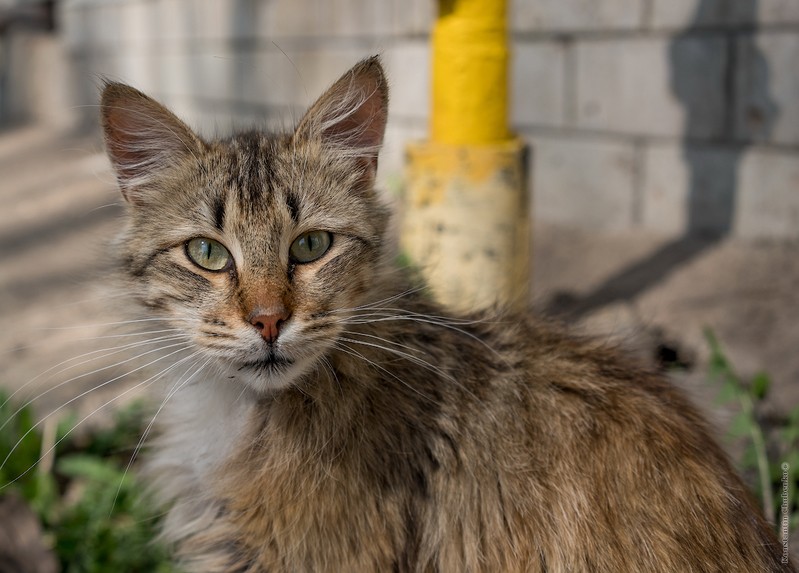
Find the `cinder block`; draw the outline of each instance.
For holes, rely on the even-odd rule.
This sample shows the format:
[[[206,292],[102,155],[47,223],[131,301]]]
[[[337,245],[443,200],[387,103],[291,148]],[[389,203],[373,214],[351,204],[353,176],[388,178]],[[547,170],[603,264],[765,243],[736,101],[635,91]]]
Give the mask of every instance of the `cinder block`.
[[[154,13],[153,33],[159,40],[160,44],[165,47],[182,46],[192,39],[194,26],[191,6],[187,6],[187,0],[158,0],[151,6]]]
[[[514,125],[562,126],[565,121],[566,96],[565,92],[566,58],[566,47],[562,42],[542,41],[518,43],[514,46],[512,56],[511,91],[512,121]]]
[[[250,9],[253,13],[250,20],[255,22],[253,34],[262,38],[292,40],[303,38],[382,38],[395,34],[419,34],[429,31],[434,15],[435,3],[424,0],[411,0],[403,3],[396,0],[376,2],[372,0],[272,0],[268,2],[249,0],[252,4]]]
[[[87,7],[87,31],[89,35],[86,45],[92,49],[102,48],[107,49],[119,45],[119,30],[121,25],[120,16],[120,5],[116,4],[99,4]]]
[[[535,0],[510,0],[510,22],[514,31],[576,31],[599,30],[624,30],[637,29],[642,25],[644,0]]]
[[[89,39],[88,16],[84,7],[73,3],[56,3],[58,11],[58,18],[65,47],[71,52],[76,52],[84,49]]]
[[[236,99],[251,104],[257,104],[277,106],[287,106],[295,104],[307,98],[303,86],[303,72],[294,68],[294,65],[284,53],[272,47],[267,49],[240,51],[236,52],[235,58],[231,64],[233,68],[232,73]]]
[[[115,31],[119,42],[126,51],[147,50],[157,38],[156,33],[157,29],[153,24],[155,12],[153,5],[142,0],[130,0],[119,4],[119,28]]]
[[[735,222],[735,230],[738,235],[748,238],[776,238],[799,239],[799,153],[757,148],[749,152],[742,161],[740,172],[740,180]]]
[[[328,0],[317,7],[323,24],[319,34],[325,36],[354,38],[372,37],[391,33],[392,24],[391,20],[392,14],[392,2],[375,2],[371,0]]]
[[[719,35],[675,39],[655,38],[627,38],[578,42],[577,49],[577,122],[579,127],[635,134],[678,136],[686,133],[693,137],[715,138],[725,134],[725,78],[727,58],[725,39]]]
[[[350,43],[343,45],[339,43],[321,44],[316,47],[297,53],[297,57],[290,53],[298,69],[294,73],[300,77],[303,86],[302,95],[299,101],[291,102],[303,109],[310,105],[336,80],[356,63],[364,58],[378,53],[380,49],[374,45],[367,42],[361,44]]]
[[[786,144],[799,144],[799,74],[793,73],[799,60],[799,34],[792,32],[769,32],[740,38],[737,45],[739,66],[737,71],[736,84],[737,92],[735,116],[736,121],[735,132],[738,138],[745,141],[753,140]]]
[[[795,0],[735,0],[731,2],[734,15],[734,21],[741,23],[780,24],[799,23],[799,3]]]
[[[327,20],[331,8],[322,0],[274,0],[267,2],[259,2],[255,17],[257,21],[256,32],[258,36],[270,39],[303,38],[317,38],[325,35],[329,24]]]
[[[117,71],[119,79],[128,84],[146,93],[153,93],[159,90],[158,78],[158,74],[155,62],[151,55],[147,53],[142,54],[134,50],[122,50],[119,54]]]
[[[430,52],[429,43],[425,40],[405,40],[396,43],[386,50],[383,58],[389,80],[390,94],[390,112],[392,116],[426,119],[430,113]]]
[[[249,36],[251,18],[247,18],[247,12],[253,8],[249,2],[202,0],[193,0],[190,8],[185,8],[184,17],[188,20],[190,28],[190,37],[194,39],[209,40],[241,39]]]
[[[604,230],[616,230],[629,228],[633,222],[633,208],[635,169],[635,156],[633,144],[596,138],[564,138],[535,136],[528,138],[532,147],[532,160],[530,174],[534,218],[538,220]]]
[[[193,78],[194,70],[190,69],[188,54],[175,52],[177,53],[166,53],[157,59],[157,70],[158,84],[162,93],[167,97],[172,98],[177,97],[184,98],[196,93],[194,90],[195,83]]]
[[[732,230],[734,214],[739,184],[737,178],[739,165],[743,158],[741,148],[674,143],[650,144],[645,149],[642,175],[641,224],[645,228],[677,236],[690,232],[727,232]]]
[[[653,0],[649,24],[652,29],[670,29],[701,28],[727,25],[734,21],[733,6],[739,0]]]
[[[295,109],[300,114],[326,89],[341,75],[361,59],[380,51],[373,47],[341,46],[322,42],[317,47],[306,49],[281,49],[271,46],[265,49],[237,50],[225,59],[228,64],[228,75],[233,91],[229,96],[236,101]]]
[[[429,0],[393,0],[390,2],[392,11],[391,16],[393,33],[400,36],[407,35],[425,34],[431,31],[437,15],[437,2],[432,2]]]
[[[799,23],[799,3],[794,0],[653,0],[648,25],[655,29],[672,29],[701,28],[745,25]]]
[[[233,76],[233,64],[236,58],[235,54],[226,52],[191,53],[184,56],[184,65],[189,68],[189,93],[205,101],[221,100],[227,102],[233,101],[237,96]]]
[[[405,147],[409,142],[425,140],[427,136],[427,126],[425,121],[409,121],[405,119],[398,119],[390,116],[386,129],[383,147],[380,156],[378,167],[378,186],[393,194],[398,193],[401,189],[403,181],[405,165]]]

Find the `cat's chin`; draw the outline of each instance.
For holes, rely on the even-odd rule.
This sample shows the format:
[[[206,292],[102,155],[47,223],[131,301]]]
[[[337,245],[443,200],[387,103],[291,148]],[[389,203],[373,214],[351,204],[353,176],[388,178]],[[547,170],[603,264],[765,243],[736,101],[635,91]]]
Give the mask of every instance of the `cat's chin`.
[[[276,392],[289,387],[298,382],[301,377],[310,369],[314,361],[311,357],[294,358],[278,353],[271,352],[254,360],[249,360],[239,364],[237,368],[236,378],[260,394],[267,394]]]

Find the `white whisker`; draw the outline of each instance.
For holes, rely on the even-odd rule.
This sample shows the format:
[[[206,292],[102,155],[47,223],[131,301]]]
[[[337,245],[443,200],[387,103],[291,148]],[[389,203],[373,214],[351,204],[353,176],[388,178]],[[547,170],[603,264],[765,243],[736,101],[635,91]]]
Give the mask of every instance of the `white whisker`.
[[[42,327],[33,330],[52,330],[56,331],[61,330],[67,330],[86,329],[109,326],[116,326],[132,324],[137,324],[145,322],[165,321],[166,322],[181,322],[191,323],[192,321],[188,319],[179,319],[172,317],[150,317],[152,318],[136,319],[129,320],[103,323],[91,323],[80,325],[57,327]]]
[[[172,345],[165,348],[171,348],[177,346],[182,346],[182,348],[154,360],[127,373],[117,376],[90,389],[69,400],[50,413],[48,417],[54,415],[71,404],[89,394],[111,383],[127,376],[178,353],[190,348],[191,343],[183,343],[176,345]],[[11,455],[27,436],[44,422],[45,418],[32,425],[16,442],[0,465],[0,470],[4,467]],[[111,400],[111,402],[128,393],[134,388],[140,387],[143,383],[140,383]],[[15,481],[26,474],[23,474],[14,479]],[[0,487],[1,489],[9,483]]]
[[[46,395],[72,382],[121,365],[138,359],[142,357],[165,349],[172,348],[177,345],[169,345],[147,351],[126,359],[70,378],[62,382],[43,391],[34,397],[24,403],[12,414],[10,418],[0,425],[0,431],[22,410],[34,402],[40,399]],[[70,365],[55,374],[59,374],[78,366],[97,360],[109,357],[134,347],[144,346],[158,342],[172,342],[178,340],[185,339],[185,336],[179,336],[163,337],[159,340],[141,342],[123,346],[107,354],[89,359],[77,364]],[[4,405],[16,394],[38,378],[37,377],[25,383],[17,390],[9,396],[3,404]]]
[[[27,381],[14,391],[0,406],[4,406],[18,393],[22,391],[31,384],[63,365],[73,363],[52,374],[54,376],[96,360],[101,360],[130,349],[157,343],[178,340],[186,337],[182,335],[169,335],[145,341],[139,341],[118,346],[101,349],[97,349],[65,360],[49,368]],[[96,354],[102,354],[80,362],[75,362],[81,359]],[[29,404],[48,392],[49,390],[27,402]],[[124,362],[119,362],[104,368],[112,368]],[[99,369],[84,375],[90,375],[103,369]],[[55,387],[56,389],[67,382],[64,382]]]
[[[423,318],[424,315],[415,316],[411,315],[402,315],[400,316],[385,316],[367,320],[344,320],[343,324],[371,324],[379,322],[396,321],[406,320],[438,326],[460,333],[476,341],[493,353],[504,362],[507,362],[504,356],[503,356],[483,340],[477,336],[452,324],[432,319]]]
[[[96,408],[72,426],[67,432],[40,455],[39,460],[15,478],[7,483],[0,486],[0,491],[6,487],[11,485],[29,473],[36,465],[40,461],[48,455],[78,427],[95,414],[109,405],[115,402],[124,396],[136,390],[157,380],[176,365],[171,364],[156,374],[115,396],[100,406]],[[0,470],[4,466],[10,456],[25,437],[43,421],[43,419],[26,432],[15,445],[11,450],[2,465],[0,463]],[[104,384],[89,391],[92,391],[103,386]],[[180,352],[177,351],[167,356]]]
[[[414,392],[431,402],[435,403],[434,400],[416,388],[409,384],[387,369],[366,357],[361,353],[350,347],[347,347],[340,343],[337,342],[332,345],[340,351],[360,359],[390,376]]]

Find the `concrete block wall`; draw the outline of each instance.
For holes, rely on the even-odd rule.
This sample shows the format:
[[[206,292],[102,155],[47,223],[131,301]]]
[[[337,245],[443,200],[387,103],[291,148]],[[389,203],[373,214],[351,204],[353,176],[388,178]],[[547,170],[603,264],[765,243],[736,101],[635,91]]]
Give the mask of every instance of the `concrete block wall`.
[[[536,219],[605,230],[642,228],[677,236],[687,233],[727,233],[750,238],[799,238],[799,0],[510,0],[509,24],[513,34],[512,119],[514,130],[534,146],[531,182]],[[207,136],[249,126],[290,126],[321,91],[361,57],[381,52],[391,79],[392,105],[380,176],[388,187],[400,187],[405,141],[426,137],[429,108],[429,35],[435,16],[436,0],[64,0],[59,20],[73,69],[73,92],[76,105],[94,104],[101,76],[125,81],[157,97]]]
[[[512,3],[511,23],[515,38],[514,87],[514,120],[517,131],[533,143],[536,160],[531,174],[536,218],[602,229],[646,228],[677,237],[689,233],[728,233],[747,238],[799,238],[799,3],[795,0],[518,0]]]

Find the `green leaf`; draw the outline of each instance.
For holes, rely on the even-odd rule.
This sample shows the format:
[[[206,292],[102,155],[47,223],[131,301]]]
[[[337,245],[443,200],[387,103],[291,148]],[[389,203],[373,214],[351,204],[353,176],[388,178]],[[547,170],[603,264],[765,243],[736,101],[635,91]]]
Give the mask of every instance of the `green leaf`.
[[[753,377],[750,387],[750,395],[756,400],[763,400],[766,396],[769,390],[771,383],[770,378],[766,373],[760,372]]]
[[[79,454],[74,454],[63,458],[57,463],[57,468],[60,473],[68,477],[75,478],[82,478],[94,482],[107,484],[114,482],[119,483],[123,478],[123,473],[115,466],[110,462],[94,456]]]
[[[734,417],[730,425],[728,432],[730,436],[738,438],[748,436],[756,423],[752,418],[752,417],[745,412],[739,412]]]
[[[740,468],[744,470],[750,470],[758,468],[758,460],[757,451],[753,443],[748,442],[744,448],[741,458]],[[755,493],[759,493],[759,491]]]
[[[726,404],[735,401],[736,403],[741,392],[739,387],[733,382],[729,380],[725,380],[722,384],[719,392],[716,397],[716,404]]]
[[[785,428],[781,431],[781,438],[784,443],[786,447],[791,448],[799,439],[799,428],[789,426]]]

